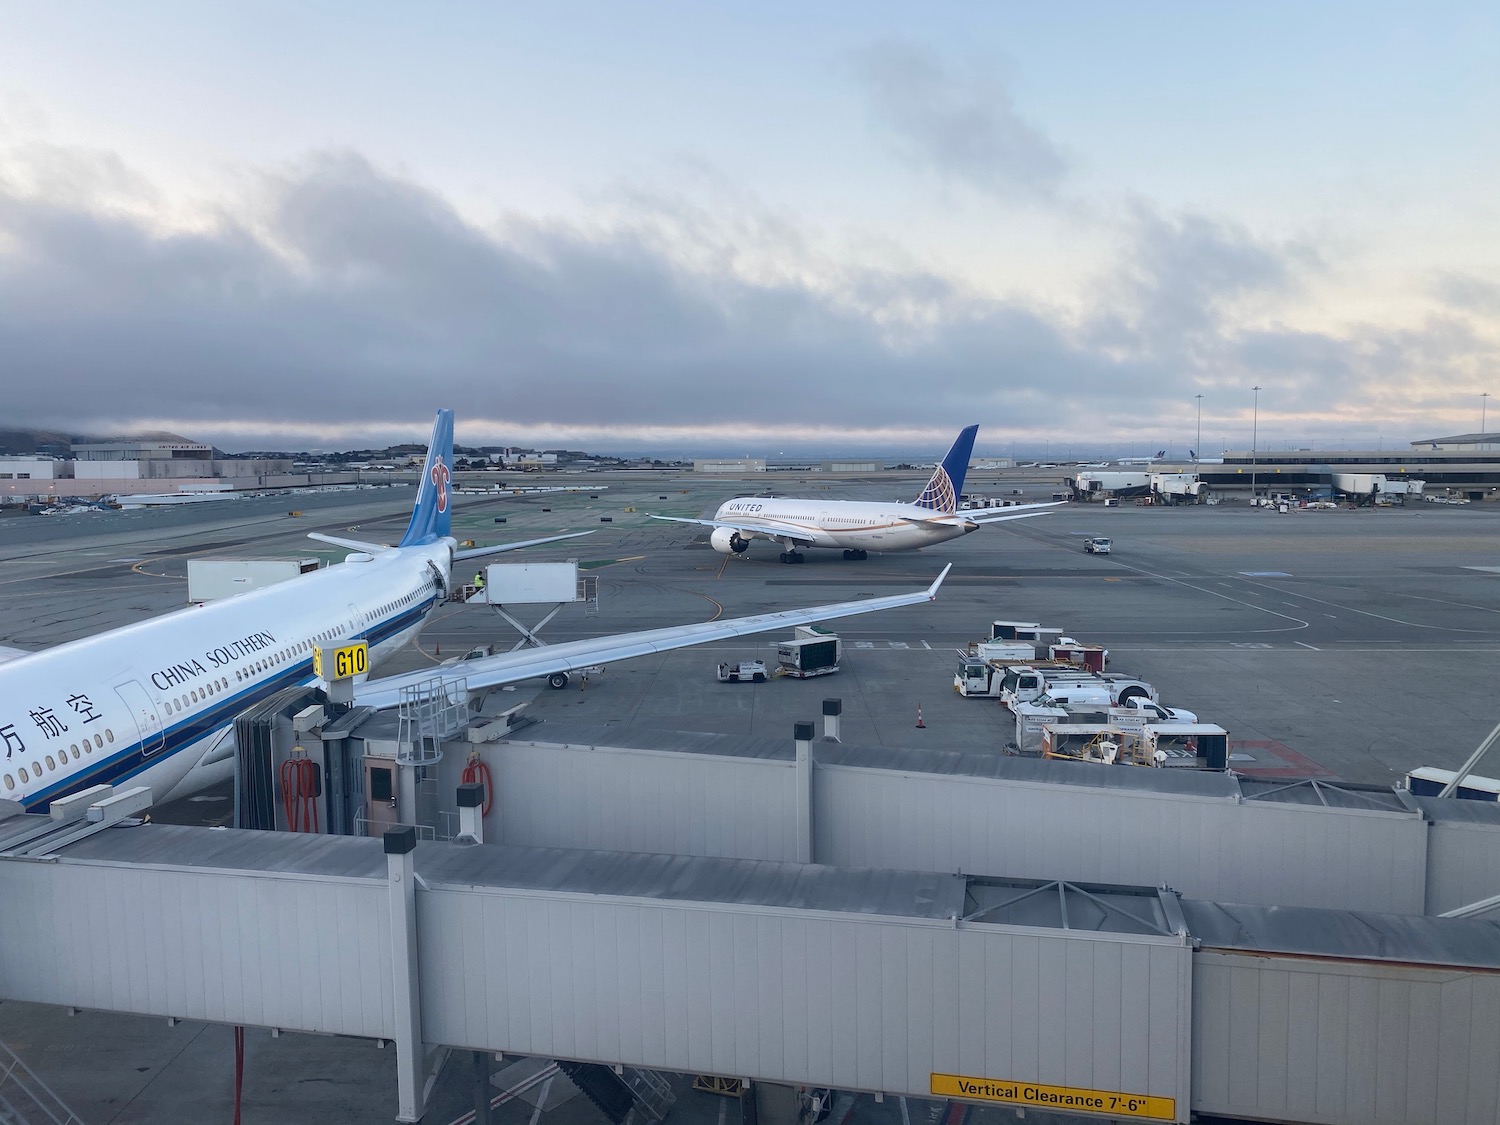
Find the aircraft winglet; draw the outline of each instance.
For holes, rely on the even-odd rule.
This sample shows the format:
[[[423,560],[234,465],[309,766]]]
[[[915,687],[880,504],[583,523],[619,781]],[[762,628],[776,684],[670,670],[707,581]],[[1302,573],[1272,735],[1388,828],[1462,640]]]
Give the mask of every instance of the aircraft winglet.
[[[953,563],[948,563],[927,590],[927,596],[928,600],[935,600],[938,591],[943,582],[952,568]]]

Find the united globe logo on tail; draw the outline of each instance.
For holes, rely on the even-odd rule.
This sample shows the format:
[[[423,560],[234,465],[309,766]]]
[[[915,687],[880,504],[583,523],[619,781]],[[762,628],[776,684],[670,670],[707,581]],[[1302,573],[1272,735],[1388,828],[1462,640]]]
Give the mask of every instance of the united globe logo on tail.
[[[978,428],[975,424],[962,430],[920,495],[914,502],[915,506],[943,513],[956,512]]]
[[[952,482],[946,470],[939,466],[919,497],[916,502],[917,506],[943,512],[955,512],[957,505],[957,496]]]

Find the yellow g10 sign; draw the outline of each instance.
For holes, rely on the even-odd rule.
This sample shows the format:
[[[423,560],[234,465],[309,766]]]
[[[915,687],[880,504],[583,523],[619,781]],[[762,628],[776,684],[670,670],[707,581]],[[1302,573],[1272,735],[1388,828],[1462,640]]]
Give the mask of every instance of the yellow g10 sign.
[[[336,648],[316,647],[314,653],[314,672],[319,678],[330,681],[346,679],[368,672],[368,646],[365,641]]]

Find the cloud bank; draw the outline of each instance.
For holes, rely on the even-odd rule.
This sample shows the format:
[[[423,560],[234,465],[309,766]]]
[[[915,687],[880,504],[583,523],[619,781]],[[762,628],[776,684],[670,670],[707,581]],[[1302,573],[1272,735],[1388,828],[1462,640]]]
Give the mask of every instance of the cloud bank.
[[[1334,334],[1292,329],[1275,317],[1322,266],[1308,246],[1267,243],[1228,221],[1135,208],[1119,222],[1120,260],[1098,280],[1083,316],[982,293],[928,271],[805,265],[809,253],[795,229],[758,222],[755,270],[735,261],[735,238],[706,218],[663,203],[592,225],[513,215],[490,227],[472,222],[433,189],[346,150],[313,154],[294,166],[252,176],[243,196],[184,217],[118,158],[56,149],[11,159],[0,179],[0,342],[6,422],[97,432],[167,427],[235,446],[353,444],[363,435],[422,435],[435,405],[460,410],[460,440],[626,448],[827,448],[835,444],[943,443],[959,425],[978,420],[991,449],[1018,441],[1093,442],[1190,434],[1197,392],[1237,429],[1248,420],[1250,385],[1261,383],[1261,434],[1296,417],[1298,433],[1372,429],[1371,420],[1427,431],[1465,385],[1495,364],[1496,343],[1467,317],[1493,290],[1448,279],[1449,304],[1417,327],[1356,326]],[[1005,112],[965,109],[909,59],[882,62],[876,102],[901,90],[918,95],[899,128],[950,138],[928,146],[935,161],[995,190],[1049,190],[1063,170],[1060,157]],[[773,269],[779,241],[794,268]]]

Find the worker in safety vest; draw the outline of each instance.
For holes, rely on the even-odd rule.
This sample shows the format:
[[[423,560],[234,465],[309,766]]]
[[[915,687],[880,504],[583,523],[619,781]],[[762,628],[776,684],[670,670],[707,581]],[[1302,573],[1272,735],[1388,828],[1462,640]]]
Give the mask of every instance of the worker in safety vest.
[[[475,573],[473,584],[476,590],[484,588],[484,575],[483,571]]]

